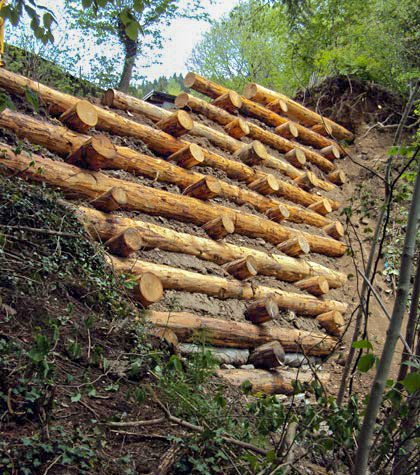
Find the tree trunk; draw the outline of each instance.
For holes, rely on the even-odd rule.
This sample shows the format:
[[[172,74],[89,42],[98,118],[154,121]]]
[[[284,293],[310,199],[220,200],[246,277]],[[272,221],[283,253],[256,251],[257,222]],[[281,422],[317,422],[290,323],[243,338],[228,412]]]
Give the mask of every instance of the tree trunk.
[[[138,40],[133,40],[127,36],[125,30],[125,26],[119,18],[118,23],[118,35],[120,40],[123,45],[125,52],[124,65],[122,73],[119,82],[118,89],[123,92],[128,92],[138,51],[139,43],[138,45]]]

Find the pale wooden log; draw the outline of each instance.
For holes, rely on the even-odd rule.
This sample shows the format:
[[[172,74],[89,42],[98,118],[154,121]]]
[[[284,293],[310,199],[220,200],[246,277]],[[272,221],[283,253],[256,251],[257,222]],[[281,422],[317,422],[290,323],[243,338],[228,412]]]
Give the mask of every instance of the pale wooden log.
[[[234,233],[235,228],[234,227],[234,223],[230,216],[226,215],[222,215],[204,224],[202,227],[207,234],[213,239],[217,241],[222,239],[228,235]]]
[[[293,283],[298,289],[304,290],[314,295],[319,296],[327,294],[329,292],[329,288],[328,281],[324,277],[318,276],[314,276],[316,277],[312,277]]]
[[[237,139],[240,139],[245,136],[249,134],[250,130],[249,127],[245,121],[239,118],[237,118],[225,126],[224,125],[224,129],[228,134]]]
[[[344,303],[332,300],[321,300],[312,296],[302,294],[287,292],[274,288],[259,285],[254,286],[249,283],[210,275],[205,275],[165,265],[152,263],[136,259],[124,259],[109,255],[109,260],[116,271],[138,275],[148,272],[158,275],[164,288],[193,293],[203,293],[221,299],[233,298],[246,300],[259,299],[270,297],[274,299],[280,309],[290,309],[298,314],[315,316],[333,310],[337,310],[344,313],[347,309],[348,305]]]
[[[265,148],[261,142],[257,141],[254,141],[249,144],[245,145],[235,152],[233,156],[237,159],[241,161],[250,166],[261,165],[267,157],[267,153]]]
[[[115,159],[117,156],[117,150],[116,148],[109,138],[103,135],[97,135],[91,138],[90,138],[81,146],[69,154],[66,159],[67,162],[76,165],[96,170],[100,169],[103,163],[107,160]]]
[[[124,216],[109,215],[93,209],[78,206],[76,210],[79,217],[93,237],[97,239],[107,240],[128,227],[134,227],[139,232],[146,247],[159,248],[165,251],[189,254],[220,265],[250,255],[254,256],[260,274],[272,276],[284,281],[293,282],[314,275],[321,275],[327,278],[331,288],[338,288],[345,284],[347,280],[346,274],[328,268],[317,263],[278,254],[268,254],[258,250],[226,243],[220,243],[204,238],[180,232],[138,219],[134,220]],[[227,217],[229,223],[226,227],[233,231],[234,227],[231,218]],[[222,217],[215,219],[220,222]]]
[[[60,116],[59,120],[65,124],[70,128],[82,133],[86,132],[97,125],[98,121],[98,114],[94,106],[89,102],[84,100],[80,100],[73,105]]]
[[[309,206],[308,209],[310,209],[325,216],[331,212],[332,212],[332,208],[329,202],[325,199],[321,199],[320,201]]]
[[[323,327],[332,335],[337,336],[341,336],[344,330],[345,326],[345,321],[341,313],[337,311],[332,311],[322,314],[318,315],[316,319],[321,325]]]
[[[171,329],[167,328],[157,327],[146,328],[147,335],[150,337],[150,342],[153,349],[160,349],[163,342],[165,346],[170,348],[173,353],[178,353],[179,343],[178,338],[175,333]]]
[[[102,211],[114,211],[125,207],[128,201],[126,192],[124,188],[115,186],[111,188],[94,199],[89,202],[96,208]]]
[[[286,102],[280,99],[277,99],[272,102],[268,104],[267,103],[267,108],[278,114],[286,114],[288,111],[288,107]]]
[[[233,386],[240,387],[246,382],[251,382],[251,391],[254,393],[262,392],[268,394],[282,394],[291,395],[295,393],[293,382],[298,381],[301,383],[309,383],[315,379],[313,372],[302,372],[304,371],[295,372],[275,369],[270,371],[259,369],[250,370],[240,369],[218,369],[215,374]],[[316,375],[322,382],[326,384],[330,377],[329,373],[320,372]]]
[[[142,307],[147,307],[159,301],[163,296],[163,286],[161,280],[154,274],[150,272],[143,272],[138,279],[138,283],[134,289],[134,295],[137,300],[144,306]]]
[[[221,347],[213,347],[205,346],[204,351],[209,351],[215,360],[222,364],[228,364],[237,366],[246,364],[248,360],[250,353],[248,349],[225,348]],[[181,343],[179,346],[181,354],[186,355],[199,354],[203,352],[203,346],[195,344],[187,343]]]
[[[323,136],[331,136],[333,132],[332,126],[327,122],[322,122],[324,123],[319,123],[312,126],[311,130]]]
[[[275,132],[279,135],[286,138],[294,140],[295,139],[299,137],[299,133],[297,127],[291,122],[285,122],[284,124],[280,125],[275,128]]]
[[[213,144],[222,149],[233,153],[241,148],[244,143],[239,141],[235,138],[225,133],[212,128],[200,123],[195,123],[194,128],[190,131],[190,135],[207,138]]]
[[[273,342],[266,343],[254,349],[250,355],[249,359],[249,363],[255,366],[255,368],[268,369],[275,368],[279,366],[283,363],[285,358],[285,354],[284,350],[281,345],[278,341],[271,341]]]
[[[228,91],[219,96],[215,98],[211,105],[213,105],[229,112],[235,112],[241,107],[242,103],[240,96],[235,91],[229,90]]]
[[[279,311],[278,305],[275,300],[271,298],[266,298],[268,299],[259,300],[253,303],[249,306],[245,312],[245,319],[255,324],[261,324],[268,321],[272,320],[278,315]]]
[[[236,260],[229,263],[224,266],[224,269],[230,274],[236,278],[240,280],[245,280],[250,278],[256,276],[258,272],[257,263],[255,259],[251,256],[247,256],[247,257]]]
[[[288,107],[287,116],[307,126],[312,126],[316,124],[322,124],[327,123],[331,126],[334,136],[338,138],[351,141],[354,140],[354,135],[349,131],[335,122],[325,118],[284,95],[263,87],[254,83],[250,83],[245,87],[244,96],[247,98],[262,104],[268,104],[278,99],[284,100]]]
[[[143,245],[140,233],[134,228],[128,228],[123,231],[105,242],[104,245],[112,254],[123,257],[127,257],[140,249]]]
[[[285,156],[286,160],[293,165],[298,168],[303,168],[306,163],[306,157],[304,153],[301,149],[297,148],[295,148],[286,153]]]
[[[228,124],[233,121],[236,117],[228,112],[224,110],[219,108],[208,102],[191,95],[185,92],[181,92],[175,99],[175,106],[179,108],[185,108],[196,112],[204,115],[210,119],[224,126]]]
[[[346,183],[347,182],[347,178],[344,172],[340,170],[336,170],[328,174],[327,177],[331,182],[337,185],[342,185]]]
[[[194,128],[194,123],[192,119],[188,113],[182,110],[178,110],[166,118],[161,120],[162,121],[157,122],[156,126],[165,132],[175,137],[178,137],[185,134],[190,132]]]
[[[294,179],[295,183],[307,190],[309,190],[317,186],[318,182],[318,180],[314,173],[308,171]]]
[[[219,182],[213,178],[208,176],[201,179],[195,183],[189,186],[184,190],[183,194],[189,196],[201,199],[202,200],[208,200],[220,195],[222,190],[221,186]]]
[[[202,149],[198,145],[194,144],[189,144],[183,148],[168,157],[168,159],[174,161],[178,165],[184,168],[189,169],[197,165],[202,165],[204,161],[204,155]]]
[[[271,208],[267,211],[267,217],[272,220],[279,223],[284,220],[288,218],[290,214],[286,206],[280,204],[278,206]]]
[[[54,186],[59,186],[65,191],[94,198],[116,186],[124,188],[127,193],[128,200],[126,208],[144,211],[148,213],[171,217],[178,220],[192,222],[201,225],[223,214],[231,216],[235,223],[235,228],[238,233],[254,237],[261,237],[270,242],[281,242],[296,234],[294,230],[260,217],[220,205],[214,203],[210,205],[197,199],[160,190],[135,183],[114,178],[98,172],[88,172],[73,166],[56,161],[49,160],[36,155],[29,157],[25,154],[15,155],[10,147],[5,144],[1,144],[4,152],[0,162],[3,166],[3,173],[7,170],[24,171],[23,176],[33,180],[46,182]],[[304,233],[313,251],[335,256],[341,255],[345,252],[346,246],[338,241],[320,236]],[[30,166],[33,161],[37,166]]]
[[[292,257],[296,257],[310,253],[310,247],[306,239],[302,236],[294,236],[294,237],[277,245],[277,249]]]
[[[308,355],[327,355],[333,350],[336,344],[336,340],[322,332],[310,332],[291,328],[271,327],[242,322],[238,322],[196,315],[184,312],[160,312],[150,311],[143,316],[144,320],[152,325],[173,330],[181,342],[193,342],[204,336],[206,343],[216,346],[239,348],[252,348],[271,341],[278,341],[287,352],[299,353],[303,350]]]
[[[340,239],[344,236],[344,229],[341,223],[337,221],[335,221],[323,227],[323,230],[329,235],[335,239],[339,240]]]
[[[279,185],[277,180],[275,176],[270,174],[260,178],[252,182],[248,186],[249,188],[263,195],[276,193],[279,189]]]
[[[321,155],[331,160],[334,160],[340,158],[340,152],[337,146],[333,145],[332,145],[325,147],[320,150]]]

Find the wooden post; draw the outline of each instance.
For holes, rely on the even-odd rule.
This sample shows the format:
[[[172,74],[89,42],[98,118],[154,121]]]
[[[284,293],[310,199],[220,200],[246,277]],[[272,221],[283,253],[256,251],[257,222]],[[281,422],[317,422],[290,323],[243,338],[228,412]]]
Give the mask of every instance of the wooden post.
[[[85,100],[81,100],[76,103],[60,115],[59,120],[68,126],[68,127],[83,133],[96,126],[98,122],[98,114],[95,108],[92,104]]]
[[[317,321],[331,334],[335,336],[341,336],[344,330],[345,325],[345,321],[341,313],[337,311],[332,311],[325,313],[321,314],[316,317]]]
[[[138,280],[138,284],[135,288],[134,293],[136,299],[139,300],[144,307],[147,307],[158,301],[162,298],[163,294],[163,288],[161,280],[154,274],[149,272],[144,272]]]
[[[269,297],[269,298],[256,301],[248,307],[245,313],[245,319],[252,322],[254,324],[260,324],[274,319],[279,313],[279,309],[277,304],[275,300]]]
[[[190,144],[185,147],[174,153],[175,154],[170,155],[168,159],[174,161],[180,166],[184,168],[189,169],[197,165],[203,165],[204,159],[204,155],[202,149],[198,145],[194,144]]]
[[[335,170],[327,175],[328,180],[337,185],[342,185],[346,183],[347,179],[346,175],[343,171],[339,170]]]
[[[190,132],[193,128],[194,124],[193,120],[187,112],[182,110],[178,110],[169,116],[157,122],[156,126],[165,132],[175,137],[178,137],[185,134]]]
[[[304,237],[300,235],[301,236],[296,236],[292,238],[277,245],[277,249],[286,254],[293,257],[297,257],[306,254],[310,253],[310,247],[307,241]]]
[[[251,256],[246,256],[246,257],[239,259],[225,265],[224,268],[228,273],[232,275],[239,280],[244,280],[256,276],[258,272],[256,259]]]
[[[226,215],[222,215],[206,223],[202,227],[205,231],[212,239],[216,240],[220,240],[230,234],[234,233],[235,228],[234,227],[234,223],[230,216]]]
[[[109,138],[103,135],[96,135],[89,139],[81,146],[67,156],[66,162],[95,170],[97,170],[101,168],[104,162],[111,159],[115,159],[117,155],[117,150],[116,148]]]
[[[344,229],[341,223],[337,221],[335,221],[323,227],[323,229],[327,234],[335,239],[340,240],[344,235]]]
[[[245,145],[240,149],[233,154],[233,157],[237,159],[250,166],[259,165],[265,160],[267,159],[267,154],[266,150],[264,146],[261,142],[257,141],[252,141],[249,145]]]
[[[294,166],[298,168],[303,168],[306,163],[306,158],[305,154],[302,149],[296,148],[295,148],[286,153],[285,156],[286,160]]]
[[[89,202],[96,208],[103,211],[114,211],[123,207],[127,204],[127,196],[126,192],[123,188],[119,187],[113,187]]]
[[[249,359],[249,363],[254,365],[256,369],[257,368],[266,369],[275,368],[279,366],[284,362],[285,358],[285,353],[283,348],[278,341],[273,341],[255,348],[254,350],[250,355]]]
[[[248,184],[248,187],[252,190],[264,195],[275,193],[279,190],[279,184],[277,180],[274,175],[269,174],[262,177]]]
[[[231,136],[237,139],[240,139],[250,133],[250,131],[249,127],[245,121],[239,118],[237,118],[228,124],[224,126],[224,130]]]
[[[316,176],[313,172],[307,171],[298,177],[294,179],[294,182],[306,190],[310,190],[318,185],[318,180]]]
[[[288,112],[288,107],[286,102],[280,99],[277,99],[267,104],[266,108],[280,115],[285,114]]]
[[[242,102],[240,96],[234,91],[231,90],[217,97],[212,103],[212,105],[216,106],[229,112],[235,112],[242,106]]]
[[[141,248],[143,244],[141,236],[138,231],[134,228],[126,228],[123,232],[119,233],[115,236],[105,242],[104,246],[113,254],[123,257],[127,257]]]
[[[333,145],[328,145],[330,146],[325,147],[320,150],[321,155],[331,160],[334,160],[340,158],[340,152],[337,146]]]
[[[310,209],[324,216],[332,212],[332,208],[328,200],[326,199],[319,199],[321,200],[309,206],[308,209]]]
[[[208,200],[220,195],[222,190],[220,182],[213,178],[208,176],[206,176],[195,183],[189,186],[184,190],[183,194],[189,196],[201,199],[202,200]]]
[[[328,281],[324,277],[318,276],[314,276],[316,277],[312,277],[293,283],[296,287],[302,290],[305,290],[310,293],[314,295],[319,296],[324,295],[329,292],[329,288]]]
[[[275,130],[276,133],[281,136],[289,139],[293,139],[293,140],[299,137],[299,133],[297,128],[293,123],[288,121],[283,124],[276,127]]]
[[[279,205],[269,209],[267,212],[267,217],[272,220],[279,223],[290,216],[290,212],[288,210],[284,205],[281,204]]]

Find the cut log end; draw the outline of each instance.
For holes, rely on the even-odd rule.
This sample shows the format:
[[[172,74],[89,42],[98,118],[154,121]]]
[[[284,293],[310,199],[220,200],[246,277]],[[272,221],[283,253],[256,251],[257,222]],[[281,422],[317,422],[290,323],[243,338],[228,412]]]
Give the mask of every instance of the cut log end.
[[[108,89],[104,94],[101,101],[104,106],[106,106],[110,107],[113,105],[115,96],[115,92],[114,89]]]
[[[321,123],[313,125],[310,129],[317,133],[324,136],[328,136],[332,135],[333,131],[332,127],[327,121]]]
[[[239,95],[234,91],[229,91],[213,100],[212,105],[216,106],[229,112],[235,112],[242,106],[242,102]]]
[[[308,171],[297,177],[294,180],[295,183],[302,188],[308,191],[315,187],[317,187],[319,182],[315,174],[309,171]]]
[[[219,181],[211,177],[206,176],[195,183],[187,187],[184,191],[183,195],[191,196],[203,200],[208,200],[220,195],[222,191],[221,185]]]
[[[175,102],[175,106],[180,109],[182,109],[188,105],[189,97],[188,93],[184,92],[182,92],[176,97]]]
[[[344,330],[345,326],[345,321],[341,313],[337,311],[330,311],[317,316],[316,319],[327,332],[334,336],[341,336]]]
[[[257,88],[255,83],[250,83],[246,85],[244,89],[244,97],[251,100],[254,98],[257,92]]]
[[[243,120],[239,118],[238,118],[227,124],[224,128],[227,133],[231,136],[237,139],[239,139],[243,137],[248,135],[250,133],[250,129],[246,122]]]
[[[292,257],[296,257],[310,253],[310,247],[308,242],[303,235],[299,235],[292,238],[277,245],[277,249]]]
[[[107,136],[97,135],[85,141],[87,142],[73,152],[70,153],[66,159],[66,162],[90,169],[97,170],[101,168],[104,161],[115,158],[117,155],[117,149]]]
[[[328,282],[326,278],[321,276],[315,276],[293,283],[298,289],[304,290],[314,295],[319,296],[327,294],[329,291],[329,286]]]
[[[278,181],[274,175],[268,174],[249,183],[248,187],[253,190],[261,194],[266,195],[270,194],[275,193],[279,190],[280,186]]]
[[[165,132],[175,137],[178,137],[185,134],[190,132],[194,126],[194,123],[191,117],[186,111],[182,110],[178,110],[169,116],[157,122],[156,126]]]
[[[321,155],[331,160],[334,160],[340,158],[340,151],[338,147],[334,145],[330,145],[330,146],[325,147],[320,150]]]
[[[336,171],[330,172],[327,176],[328,180],[335,184],[340,186],[341,185],[345,184],[347,182],[347,178],[345,173],[343,171],[339,170],[334,170]]]
[[[285,358],[285,352],[281,344],[277,341],[272,341],[256,348],[251,354],[249,358],[249,363],[252,364],[257,368],[266,369],[275,368],[279,366],[284,362]]]
[[[230,234],[234,233],[235,228],[234,223],[231,217],[227,215],[223,215],[208,222],[202,226],[204,230],[212,239],[216,240],[220,240]]]
[[[142,274],[138,280],[138,284],[135,289],[135,297],[145,308],[157,302],[162,298],[163,294],[163,288],[162,284],[160,280],[157,276],[149,272],[145,272],[147,273]]]
[[[230,274],[236,278],[240,280],[244,280],[255,276],[258,272],[257,267],[257,263],[254,257],[250,256],[240,259],[236,260],[225,265],[225,270]]]
[[[98,114],[96,109],[90,102],[83,100],[79,101],[73,106],[62,114],[58,119],[65,124],[70,128],[82,133],[86,132],[97,125],[98,121]]]
[[[267,153],[266,149],[262,143],[258,141],[253,141],[248,145],[244,145],[242,148],[235,152],[233,156],[239,160],[250,166],[258,165],[262,163],[263,161],[267,159]]]
[[[326,199],[320,199],[320,200],[314,203],[307,208],[310,209],[324,216],[332,212],[332,207],[330,202]]]
[[[184,79],[184,86],[188,88],[191,88],[194,84],[196,80],[196,74],[193,72],[188,72]]]
[[[299,137],[299,133],[297,128],[296,125],[291,122],[285,122],[284,124],[280,125],[275,128],[275,132],[279,135],[286,138],[291,139],[295,139]]]
[[[306,163],[306,158],[305,154],[303,150],[299,148],[295,148],[286,153],[285,156],[286,160],[293,165],[298,168],[303,168]]]
[[[279,205],[272,208],[267,211],[267,217],[272,220],[279,223],[284,220],[289,218],[290,214],[290,213],[287,208],[283,205]]]
[[[169,156],[169,160],[173,160],[180,166],[184,168],[189,169],[195,166],[203,164],[204,160],[204,154],[202,150],[198,145],[194,144],[190,144],[185,147],[181,149],[173,154]]]
[[[279,313],[279,309],[277,304],[275,300],[271,298],[266,298],[268,299],[259,300],[250,305],[245,312],[245,319],[255,324],[260,324],[274,319]]]
[[[335,239],[339,240],[343,238],[344,234],[344,229],[341,223],[337,221],[335,221],[323,227],[323,229],[327,234]]]
[[[134,228],[127,228],[127,229],[118,234],[114,237],[105,242],[105,247],[113,254],[123,257],[127,257],[137,251],[141,248],[143,244],[141,236],[139,232]]]
[[[114,211],[123,207],[127,204],[127,196],[126,191],[122,188],[118,187],[114,187],[109,190],[91,201],[90,203],[96,208],[103,211]]]

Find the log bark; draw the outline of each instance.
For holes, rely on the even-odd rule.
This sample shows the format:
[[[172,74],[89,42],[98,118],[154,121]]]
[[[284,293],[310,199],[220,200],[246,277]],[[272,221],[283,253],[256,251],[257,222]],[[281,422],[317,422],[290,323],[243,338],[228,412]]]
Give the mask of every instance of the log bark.
[[[164,288],[192,293],[203,293],[221,299],[233,298],[246,300],[272,297],[280,308],[292,310],[298,314],[315,316],[333,310],[345,312],[348,306],[344,303],[331,300],[321,300],[314,297],[295,293],[286,292],[279,289],[263,286],[253,286],[249,283],[215,276],[201,274],[164,265],[147,262],[137,259],[122,259],[110,255],[110,261],[117,272],[131,273],[135,275],[141,275],[148,272],[158,275]]]
[[[250,189],[264,195],[276,193],[279,189],[279,185],[276,178],[272,174],[259,178],[248,185]]]
[[[140,233],[134,228],[126,228],[125,230],[113,237],[106,241],[104,245],[111,253],[121,257],[127,257],[140,249],[143,245]]]
[[[328,174],[327,177],[331,182],[337,185],[342,185],[346,183],[347,182],[347,178],[344,172],[340,170],[336,170]]]
[[[285,156],[286,160],[294,166],[298,168],[303,168],[306,163],[306,157],[304,153],[301,149],[295,148],[286,153]]]
[[[231,122],[224,126],[224,130],[231,136],[237,139],[241,139],[243,137],[248,135],[250,131],[249,127],[245,121],[239,118],[236,118]]]
[[[202,227],[207,234],[214,240],[218,241],[230,234],[233,234],[235,229],[233,220],[227,215],[222,215],[204,224]]]
[[[317,202],[309,206],[308,209],[310,209],[325,216],[331,212],[332,212],[332,208],[329,202],[325,199],[322,199]]]
[[[333,223],[326,225],[323,229],[326,233],[335,239],[339,240],[340,239],[344,236],[344,229],[341,223],[337,221],[333,222]]]
[[[247,256],[247,257],[236,260],[229,263],[224,266],[224,269],[230,274],[239,280],[244,280],[248,279],[257,275],[258,271],[256,260],[251,256]]]
[[[242,103],[240,96],[235,92],[230,90],[217,97],[211,104],[215,106],[232,113],[237,111],[241,107]]]
[[[97,125],[98,121],[98,115],[96,110],[94,106],[89,102],[84,100],[80,100],[73,105],[60,116],[59,120],[65,124],[70,128],[82,133],[86,132]]]
[[[157,122],[156,126],[165,132],[175,137],[178,137],[185,134],[190,132],[194,128],[194,123],[192,119],[187,112],[182,110],[178,110],[167,117]]]
[[[107,160],[115,159],[117,156],[117,150],[108,137],[101,135],[97,135],[87,139],[85,143],[69,153],[66,159],[68,163],[96,170],[100,169],[103,163]]]
[[[128,201],[126,192],[124,188],[116,186],[111,188],[107,191],[101,194],[89,202],[96,208],[102,211],[114,211],[126,207]]]
[[[341,313],[337,311],[332,311],[322,314],[318,315],[316,319],[330,334],[338,337],[342,335],[345,327],[345,322],[343,317]]]
[[[198,145],[194,144],[189,144],[173,154],[168,157],[168,159],[173,161],[179,166],[183,168],[189,169],[197,165],[202,165],[204,161],[204,155],[202,149]]]
[[[260,369],[268,369],[275,368],[279,366],[284,362],[285,358],[285,354],[284,350],[281,345],[278,341],[271,341],[273,342],[266,343],[254,349],[250,355],[249,359],[249,363]]]
[[[223,370],[216,370],[216,375],[225,380],[233,386],[239,387],[248,380],[251,384],[251,390],[253,393],[262,392],[268,394],[284,394],[289,395],[294,394],[294,389],[293,382],[298,381],[302,383],[314,381],[314,376],[312,372],[296,372],[281,370],[266,371],[261,369],[250,370],[238,369],[227,369]],[[317,376],[326,384],[329,379],[329,373],[318,373]]]
[[[279,313],[279,309],[277,304],[275,300],[271,298],[266,298],[268,299],[259,300],[253,303],[249,306],[245,312],[245,319],[255,324],[261,324],[274,319]]]
[[[222,188],[219,182],[211,177],[206,176],[195,183],[187,187],[184,191],[184,195],[194,197],[203,200],[208,200],[220,195],[222,190]]]
[[[138,283],[134,289],[134,297],[146,308],[155,303],[159,301],[163,296],[163,286],[161,280],[154,274],[150,272],[143,272],[138,279]]]
[[[224,126],[228,124],[233,121],[237,117],[224,110],[219,108],[208,102],[191,95],[185,92],[181,92],[175,99],[175,106],[182,109],[183,108],[199,113],[220,124]]]
[[[267,217],[272,220],[279,223],[284,220],[288,218],[290,214],[288,210],[285,206],[281,205],[272,208],[267,211]]]
[[[292,100],[286,96],[263,87],[254,83],[250,83],[245,87],[244,94],[245,97],[264,105],[268,104],[278,99],[284,100],[288,107],[287,116],[307,126],[313,126],[317,124],[322,124],[326,123],[330,125],[332,129],[333,135],[337,138],[351,141],[354,140],[354,135],[348,130],[336,123],[323,117],[315,112]]]
[[[319,296],[326,295],[329,291],[329,287],[328,282],[325,278],[320,276],[312,277],[293,283],[298,289],[304,290],[314,295]]]
[[[281,280],[292,282],[314,275],[321,275],[327,278],[329,285],[333,288],[338,288],[345,284],[347,280],[346,275],[311,261],[307,261],[277,254],[267,254],[258,250],[226,243],[220,243],[209,239],[175,231],[171,229],[137,219],[135,220],[122,216],[105,214],[91,208],[77,207],[77,213],[81,220],[86,226],[90,234],[96,239],[107,240],[129,227],[134,227],[139,232],[146,247],[157,247],[165,251],[189,254],[221,265],[246,256],[252,255],[256,261],[260,274],[276,277]],[[224,226],[234,231],[233,221],[228,217],[228,223]],[[221,222],[222,217],[218,217],[216,221]]]
[[[310,127],[311,130],[323,136],[331,136],[333,132],[332,126],[327,122],[322,122],[324,123],[319,123],[314,125]]]
[[[288,139],[292,139],[293,140],[299,137],[299,134],[298,129],[293,123],[288,121],[283,124],[278,126],[275,128],[275,132],[279,135]]]
[[[340,152],[338,147],[334,145],[330,145],[330,146],[325,147],[320,150],[321,155],[331,160],[334,160],[340,158]]]
[[[283,252],[292,257],[296,257],[310,253],[310,247],[306,239],[302,236],[296,236],[292,238],[277,245],[277,249]]]
[[[192,342],[204,336],[206,343],[216,346],[239,348],[252,348],[271,341],[278,341],[287,352],[300,353],[302,348],[306,355],[328,355],[334,348],[336,344],[335,339],[320,332],[310,332],[289,328],[275,327],[218,319],[211,317],[200,316],[184,312],[159,312],[151,311],[144,314],[144,320],[156,326],[173,330],[181,342]]]
[[[237,365],[237,366],[246,364],[248,360],[249,356],[249,349],[240,349],[217,347],[213,347],[205,346],[204,351],[209,351],[214,359],[220,363],[224,364]],[[189,343],[180,343],[180,350],[181,354],[186,355],[199,354],[203,352],[203,347],[202,345],[193,344]]]
[[[258,141],[254,141],[249,144],[243,146],[235,152],[233,156],[237,159],[241,161],[250,166],[261,165],[267,157],[267,153],[265,147]]]

